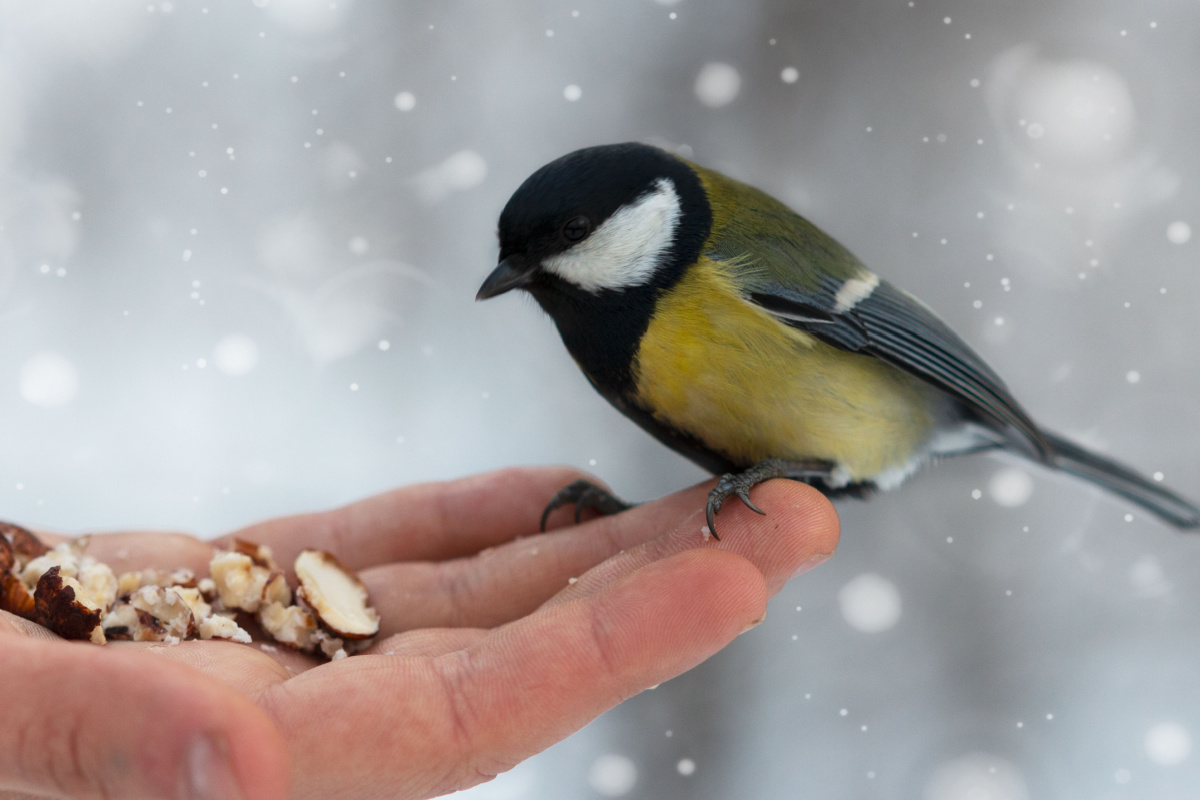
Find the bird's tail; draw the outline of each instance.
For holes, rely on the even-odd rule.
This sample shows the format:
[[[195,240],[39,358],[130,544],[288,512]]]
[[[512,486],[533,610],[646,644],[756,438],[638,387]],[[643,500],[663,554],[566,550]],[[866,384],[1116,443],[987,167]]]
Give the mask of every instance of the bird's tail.
[[[1144,508],[1171,524],[1182,529],[1200,529],[1200,508],[1171,491],[1147,480],[1121,464],[1087,450],[1069,441],[1048,433],[1046,437],[1053,447],[1050,463],[1053,467],[1087,480]]]

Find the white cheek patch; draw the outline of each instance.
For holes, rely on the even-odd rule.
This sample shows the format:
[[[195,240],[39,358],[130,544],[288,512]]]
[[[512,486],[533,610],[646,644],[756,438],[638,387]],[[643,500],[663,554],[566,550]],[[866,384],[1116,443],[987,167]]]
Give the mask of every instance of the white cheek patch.
[[[835,312],[843,313],[853,308],[860,302],[870,296],[878,285],[880,281],[879,277],[872,273],[867,273],[865,277],[857,277],[848,279],[839,289],[835,297]]]
[[[653,189],[633,202],[618,209],[583,241],[564,252],[547,258],[541,267],[593,294],[605,289],[618,290],[647,283],[658,267],[663,256],[673,243],[682,212],[679,198],[671,181],[662,177],[655,183]]]

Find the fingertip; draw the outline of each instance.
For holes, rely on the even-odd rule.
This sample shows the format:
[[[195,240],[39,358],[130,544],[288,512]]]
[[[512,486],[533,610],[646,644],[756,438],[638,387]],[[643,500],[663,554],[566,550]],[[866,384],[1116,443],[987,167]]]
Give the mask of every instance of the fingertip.
[[[288,758],[285,743],[270,719],[253,701],[212,678],[144,651],[11,637],[0,653],[0,707],[5,708],[6,724],[0,732],[0,784],[56,795],[131,797],[240,797],[250,800],[284,800],[288,790]]]
[[[784,515],[788,517],[790,525],[805,532],[804,540],[812,555],[832,555],[838,546],[840,535],[840,519],[834,506],[821,491],[807,484],[791,480],[777,479],[766,483],[768,497],[764,502],[772,503],[773,508],[781,509]]]
[[[835,508],[827,497],[819,490],[802,482],[784,479],[773,479],[758,487],[760,503],[769,513],[777,515],[776,526],[789,526],[802,534],[804,542],[815,553],[832,554],[837,546],[840,533],[840,521]]]
[[[117,669],[122,673],[141,675],[146,684],[130,698],[132,719],[126,718],[127,725],[136,726],[136,739],[141,750],[137,759],[148,776],[164,768],[173,771],[185,797],[200,800],[223,798],[247,800],[286,800],[290,786],[290,763],[286,742],[272,719],[254,701],[179,663],[159,661],[150,671],[146,651],[116,653],[124,664]],[[174,753],[174,764],[160,763],[166,753]]]
[[[726,503],[716,520],[721,534],[721,546],[746,553],[762,572],[771,595],[777,592],[788,579],[803,569],[831,556],[836,550],[840,533],[840,522],[834,507],[820,491],[804,483],[783,479],[775,479],[755,487],[753,491],[755,503],[767,513],[761,517],[738,503]]]

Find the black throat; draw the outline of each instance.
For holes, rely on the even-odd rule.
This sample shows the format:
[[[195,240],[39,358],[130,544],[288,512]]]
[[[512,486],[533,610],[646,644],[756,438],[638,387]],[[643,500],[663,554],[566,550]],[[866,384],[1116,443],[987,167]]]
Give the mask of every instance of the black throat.
[[[554,320],[567,349],[596,389],[610,399],[631,393],[633,389],[632,367],[641,337],[647,328],[660,292],[666,287],[649,284],[618,292],[610,291],[592,293],[549,275],[546,280],[540,281],[528,288],[542,307]]]

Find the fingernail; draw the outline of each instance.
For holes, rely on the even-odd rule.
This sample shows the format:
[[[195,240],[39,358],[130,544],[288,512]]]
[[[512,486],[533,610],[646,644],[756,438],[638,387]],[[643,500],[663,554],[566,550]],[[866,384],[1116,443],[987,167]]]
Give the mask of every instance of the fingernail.
[[[819,554],[811,557],[801,563],[791,577],[793,578],[811,570],[828,560],[833,555],[831,554]]]
[[[229,757],[228,746],[224,739],[208,735],[201,735],[192,743],[187,754],[186,779],[189,800],[241,800],[244,796],[234,776]]]
[[[743,634],[757,627],[763,623],[766,618],[765,612],[764,615],[748,624],[738,635]]]

